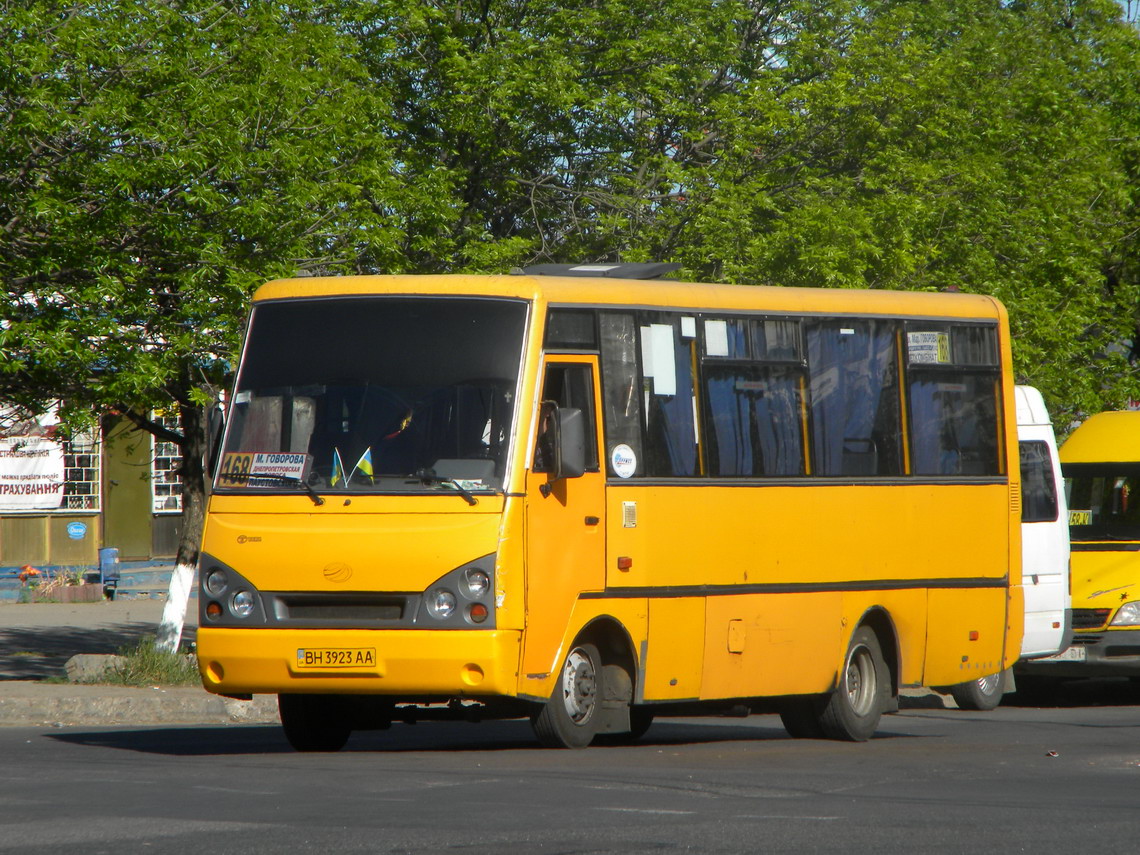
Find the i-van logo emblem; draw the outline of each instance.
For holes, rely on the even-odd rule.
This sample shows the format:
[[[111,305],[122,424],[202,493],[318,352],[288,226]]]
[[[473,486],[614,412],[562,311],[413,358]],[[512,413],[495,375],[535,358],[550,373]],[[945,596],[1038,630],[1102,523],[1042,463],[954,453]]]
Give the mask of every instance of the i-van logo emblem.
[[[244,534],[242,535],[238,535],[236,539],[238,544],[253,543],[257,543],[262,541],[261,536],[249,536]]]
[[[323,570],[323,574],[326,580],[335,583],[343,583],[349,580],[353,576],[353,571],[351,567],[344,563],[337,562],[327,565]]]

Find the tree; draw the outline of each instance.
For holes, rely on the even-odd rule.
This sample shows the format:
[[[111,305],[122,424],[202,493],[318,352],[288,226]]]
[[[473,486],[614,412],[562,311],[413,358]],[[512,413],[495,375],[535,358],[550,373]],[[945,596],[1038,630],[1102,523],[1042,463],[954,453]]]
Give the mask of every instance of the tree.
[[[1135,233],[1138,37],[1113,0],[968,0],[939,4],[837,0],[613,0],[403,4],[389,2],[339,5],[373,78],[391,85],[394,109],[383,129],[407,175],[434,181],[439,192],[433,207],[411,214],[402,254],[413,271],[492,270],[539,260],[676,260],[695,278],[758,284],[962,290],[996,295],[1010,308],[1019,379],[1039,385],[1061,417],[1122,405],[1140,391],[1129,349],[1139,295],[1129,236]]]
[[[206,415],[230,371],[249,295],[258,282],[303,270],[352,270],[362,252],[377,264],[397,254],[401,227],[392,213],[406,193],[382,136],[373,131],[386,117],[385,92],[368,78],[335,28],[312,20],[305,3],[284,5],[206,0],[124,0],[69,4],[41,0],[4,4],[0,21],[0,228],[0,277],[7,296],[0,333],[0,399],[34,408],[61,398],[71,425],[112,410],[181,449],[184,520],[175,571],[187,585],[195,563],[204,512]],[[156,410],[180,416],[181,432],[169,432],[151,417]]]

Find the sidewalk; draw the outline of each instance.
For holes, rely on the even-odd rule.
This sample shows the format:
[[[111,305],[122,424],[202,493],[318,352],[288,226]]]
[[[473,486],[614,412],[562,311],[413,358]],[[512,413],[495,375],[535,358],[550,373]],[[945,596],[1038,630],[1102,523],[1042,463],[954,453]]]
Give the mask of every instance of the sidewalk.
[[[224,699],[197,688],[143,688],[42,682],[49,678],[63,677],[66,661],[76,654],[113,654],[144,639],[154,639],[165,604],[165,594],[155,590],[122,591],[114,601],[71,604],[37,603],[22,604],[0,600],[0,726],[207,724],[238,722],[277,722],[275,698],[261,695],[252,702]],[[182,638],[184,645],[197,637],[197,600],[191,597]]]

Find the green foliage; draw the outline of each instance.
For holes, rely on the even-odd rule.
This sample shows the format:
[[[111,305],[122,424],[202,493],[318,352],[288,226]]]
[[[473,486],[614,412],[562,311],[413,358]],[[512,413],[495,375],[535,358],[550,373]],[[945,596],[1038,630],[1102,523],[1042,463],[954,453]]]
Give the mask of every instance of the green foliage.
[[[998,296],[1011,311],[1018,379],[1040,386],[1059,414],[1089,413],[1140,396],[1131,350],[1137,323],[1140,38],[1112,0],[953,0],[939,4],[900,0],[491,0],[306,0],[290,4],[205,0],[120,0],[72,6],[55,0],[0,1],[0,278],[8,296],[0,331],[0,398],[26,403],[62,396],[76,415],[111,406],[146,428],[150,408],[173,407],[201,416],[231,367],[249,294],[263,280],[299,272],[496,272],[535,261],[674,259],[694,278],[757,284],[933,290],[950,287]]]

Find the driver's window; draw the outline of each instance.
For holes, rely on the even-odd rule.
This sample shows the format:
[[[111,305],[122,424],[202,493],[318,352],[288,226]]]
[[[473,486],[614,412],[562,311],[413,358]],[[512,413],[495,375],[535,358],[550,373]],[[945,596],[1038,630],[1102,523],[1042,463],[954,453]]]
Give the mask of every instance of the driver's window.
[[[553,425],[554,407],[581,409],[586,422],[586,471],[596,471],[598,467],[597,454],[592,365],[579,363],[548,363],[544,379],[539,425],[532,466],[533,472],[551,472],[554,460],[553,447]]]

